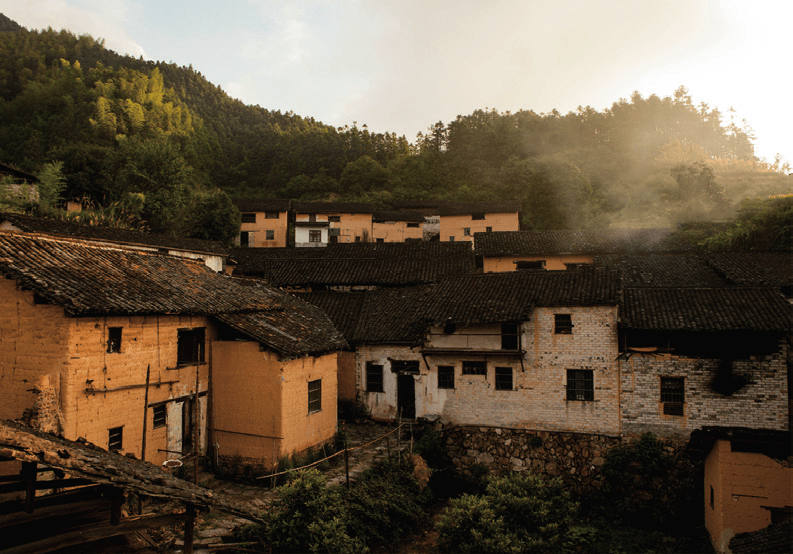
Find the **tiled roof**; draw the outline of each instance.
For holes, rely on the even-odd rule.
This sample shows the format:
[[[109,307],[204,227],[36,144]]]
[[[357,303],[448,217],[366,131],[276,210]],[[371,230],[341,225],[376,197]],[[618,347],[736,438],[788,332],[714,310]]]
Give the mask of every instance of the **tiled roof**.
[[[763,529],[749,533],[741,533],[732,537],[729,543],[729,549],[734,554],[790,554],[793,550],[793,520],[789,520],[779,523],[773,524]]]
[[[294,212],[300,214],[323,213],[338,214],[351,213],[358,213],[369,214],[374,212],[374,205],[369,203],[322,202],[292,202],[292,208]]]
[[[618,272],[610,268],[588,268],[576,271],[560,272],[535,271],[496,273],[449,278],[434,287],[424,308],[425,316],[435,324],[442,324],[448,321],[464,324],[507,322],[527,321],[534,306],[577,306],[616,305],[618,293]]]
[[[721,287],[717,288],[625,288],[622,293],[622,300],[620,304],[620,324],[622,328],[685,331],[723,331],[727,330],[756,331],[788,331],[793,323],[793,308],[779,292],[766,288]]]
[[[475,253],[480,256],[528,255],[589,253],[594,254],[616,252],[624,253],[637,252],[663,252],[692,250],[691,246],[684,242],[671,239],[672,231],[668,229],[610,229],[606,230],[517,231],[482,233],[475,233]]]
[[[732,283],[740,285],[765,286],[775,286],[780,287],[793,285],[793,252],[704,252],[704,259],[717,271]]]
[[[502,201],[500,202],[455,203],[445,203],[440,206],[439,213],[441,216],[448,215],[461,215],[479,213],[516,213],[521,211],[521,203],[517,201]]]
[[[23,172],[5,164],[0,164],[0,175],[9,175],[16,179],[20,179],[33,183],[39,182],[36,176]]]
[[[197,239],[174,237],[131,230],[77,224],[69,221],[42,218],[19,214],[3,212],[0,215],[0,222],[7,221],[20,230],[31,233],[42,233],[61,236],[77,237],[84,240],[99,241],[144,245],[150,247],[176,249],[224,256],[228,255],[228,249],[220,242]]]
[[[323,312],[289,295],[260,283],[246,281],[216,273],[199,262],[171,256],[142,252],[134,252],[67,239],[28,236],[0,231],[0,272],[73,315],[108,314],[188,314],[214,316],[284,355],[293,355],[333,350],[345,347],[346,343]]]
[[[285,212],[290,210],[291,206],[291,201],[287,199],[272,199],[250,198],[243,199],[234,199],[233,202],[236,207],[242,212]]]
[[[375,343],[399,343],[420,344],[423,338],[426,316],[423,308],[430,296],[430,287],[426,286],[414,287],[389,288],[366,292],[364,304],[360,315],[359,322],[352,340],[356,342]]]
[[[324,286],[373,285],[386,286],[420,284],[436,282],[445,276],[468,274],[476,271],[473,252],[467,243],[418,242],[414,243],[362,243],[330,245],[324,248],[258,248],[236,249],[232,250],[232,257],[238,264],[234,272],[242,275],[262,277],[274,286]]]
[[[395,211],[379,211],[373,212],[373,222],[379,223],[399,221],[402,222],[415,222],[422,223],[425,221],[425,217],[419,212],[394,210]]]
[[[623,285],[629,287],[715,287],[727,286],[727,282],[723,279],[699,256],[646,255],[648,256],[627,256],[620,260],[618,264],[622,271]]]
[[[362,309],[366,292],[348,292],[319,291],[307,293],[294,293],[294,296],[323,310],[330,318],[336,327],[343,335],[348,342],[352,342]]]

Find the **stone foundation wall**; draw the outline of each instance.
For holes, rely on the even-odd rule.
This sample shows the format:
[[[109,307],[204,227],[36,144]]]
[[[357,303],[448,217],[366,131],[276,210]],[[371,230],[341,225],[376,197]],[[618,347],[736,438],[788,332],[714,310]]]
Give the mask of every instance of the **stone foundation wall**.
[[[579,493],[597,489],[602,485],[603,479],[600,469],[604,463],[608,451],[623,444],[623,438],[591,434],[510,429],[487,427],[446,427],[442,431],[445,446],[457,470],[466,475],[472,475],[474,466],[481,465],[487,467],[489,474],[501,474],[511,471],[525,471],[550,477],[560,477],[564,483]],[[680,459],[685,446],[685,442],[664,442],[666,454]]]

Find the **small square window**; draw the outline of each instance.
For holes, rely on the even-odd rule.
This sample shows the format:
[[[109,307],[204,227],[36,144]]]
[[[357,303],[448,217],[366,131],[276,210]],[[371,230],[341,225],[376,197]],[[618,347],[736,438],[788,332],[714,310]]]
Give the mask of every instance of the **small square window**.
[[[594,401],[594,393],[593,370],[588,370],[567,369],[567,382],[566,399],[569,401]]]
[[[153,428],[159,428],[167,426],[167,409],[166,405],[160,405],[153,408]]]
[[[463,231],[463,235],[466,236],[471,236],[471,229],[469,228],[464,228]]]
[[[496,390],[513,390],[513,369],[510,367],[495,367],[495,386]]]
[[[274,230],[266,230],[265,232],[266,236],[266,240],[270,241],[275,240],[274,237]]]
[[[417,228],[421,225],[419,223],[411,222],[407,223],[407,225],[408,228]]]
[[[545,268],[545,260],[536,260],[534,261],[515,261],[516,270],[541,270]]]
[[[366,388],[367,392],[384,392],[383,387],[383,366],[378,364],[374,364],[370,362],[367,362],[366,369]]]
[[[455,370],[454,366],[438,366],[438,385],[437,385],[439,389],[454,389],[454,378]]]
[[[661,397],[661,401],[663,404],[663,412],[665,415],[684,416],[685,388],[685,382],[683,377],[662,377],[660,381]]]
[[[483,361],[462,361],[462,375],[487,375],[487,362]]]
[[[117,427],[109,429],[109,433],[108,448],[109,451],[119,451],[123,449],[123,427]]]
[[[555,334],[572,334],[573,325],[572,323],[571,314],[555,314]]]
[[[268,211],[266,212],[265,213],[265,219],[279,219],[280,217],[280,213],[276,211]]]
[[[486,231],[487,233],[491,233],[492,231],[492,227],[488,226],[487,228],[486,226]]]
[[[385,243],[384,238],[377,238],[376,241],[376,243]]]
[[[340,222],[340,215],[329,215],[328,217],[328,221],[331,222]]]
[[[109,327],[108,330],[107,349],[107,353],[121,353],[122,327]]]
[[[472,220],[484,220],[485,218],[485,214],[483,213],[474,213],[476,214],[472,214]]]
[[[309,242],[321,242],[321,230],[309,230]]]
[[[320,380],[316,380],[308,382],[308,412],[311,413],[321,411],[321,378]]]
[[[256,223],[256,214],[254,213],[243,213],[242,215],[241,222],[244,223]]]
[[[449,238],[449,242],[455,242],[455,238],[454,236],[450,236]]]

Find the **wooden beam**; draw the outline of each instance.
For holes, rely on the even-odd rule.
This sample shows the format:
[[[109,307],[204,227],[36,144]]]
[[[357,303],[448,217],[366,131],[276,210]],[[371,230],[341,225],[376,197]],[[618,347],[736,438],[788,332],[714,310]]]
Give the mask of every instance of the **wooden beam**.
[[[43,507],[38,502],[34,514],[27,514],[23,512],[17,512],[0,516],[0,530],[15,525],[23,523],[27,523],[52,517],[65,518],[79,514],[103,511],[109,511],[111,503],[106,499],[96,498],[65,504]]]
[[[26,493],[25,504],[25,512],[29,514],[34,512],[37,471],[37,462],[22,462],[22,469],[21,474],[25,481],[25,489]]]
[[[49,552],[70,546],[83,544],[111,537],[135,532],[143,529],[164,527],[178,524],[185,520],[185,514],[143,518],[121,522],[115,526],[108,524],[95,525],[73,530],[69,532],[3,550],[3,554],[32,554]]]
[[[196,506],[188,503],[185,516],[184,531],[184,546],[183,550],[184,554],[193,554],[193,539],[196,515]]]
[[[34,480],[32,484],[33,490],[41,490],[58,489],[81,486],[90,485],[94,483],[91,479],[77,478],[75,479],[58,479],[38,481]],[[27,479],[22,481],[0,484],[0,494],[12,492],[25,491],[31,486]]]

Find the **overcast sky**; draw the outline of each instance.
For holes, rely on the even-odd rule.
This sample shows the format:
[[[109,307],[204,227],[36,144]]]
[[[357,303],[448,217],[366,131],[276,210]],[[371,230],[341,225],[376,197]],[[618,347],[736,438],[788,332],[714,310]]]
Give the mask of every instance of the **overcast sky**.
[[[792,99],[793,3],[789,0],[447,0],[0,0],[0,12],[29,29],[52,27],[105,39],[105,46],[121,53],[192,67],[230,95],[271,110],[291,111],[338,127],[355,122],[377,132],[395,132],[412,140],[437,121],[447,122],[481,108],[567,112],[588,104],[600,112],[636,90],[643,95],[671,96],[680,85],[687,87],[694,101],[718,108],[729,122],[728,110],[733,107],[738,125],[745,119],[756,135],[756,154],[771,161],[777,152],[793,164],[793,117],[787,110]]]

